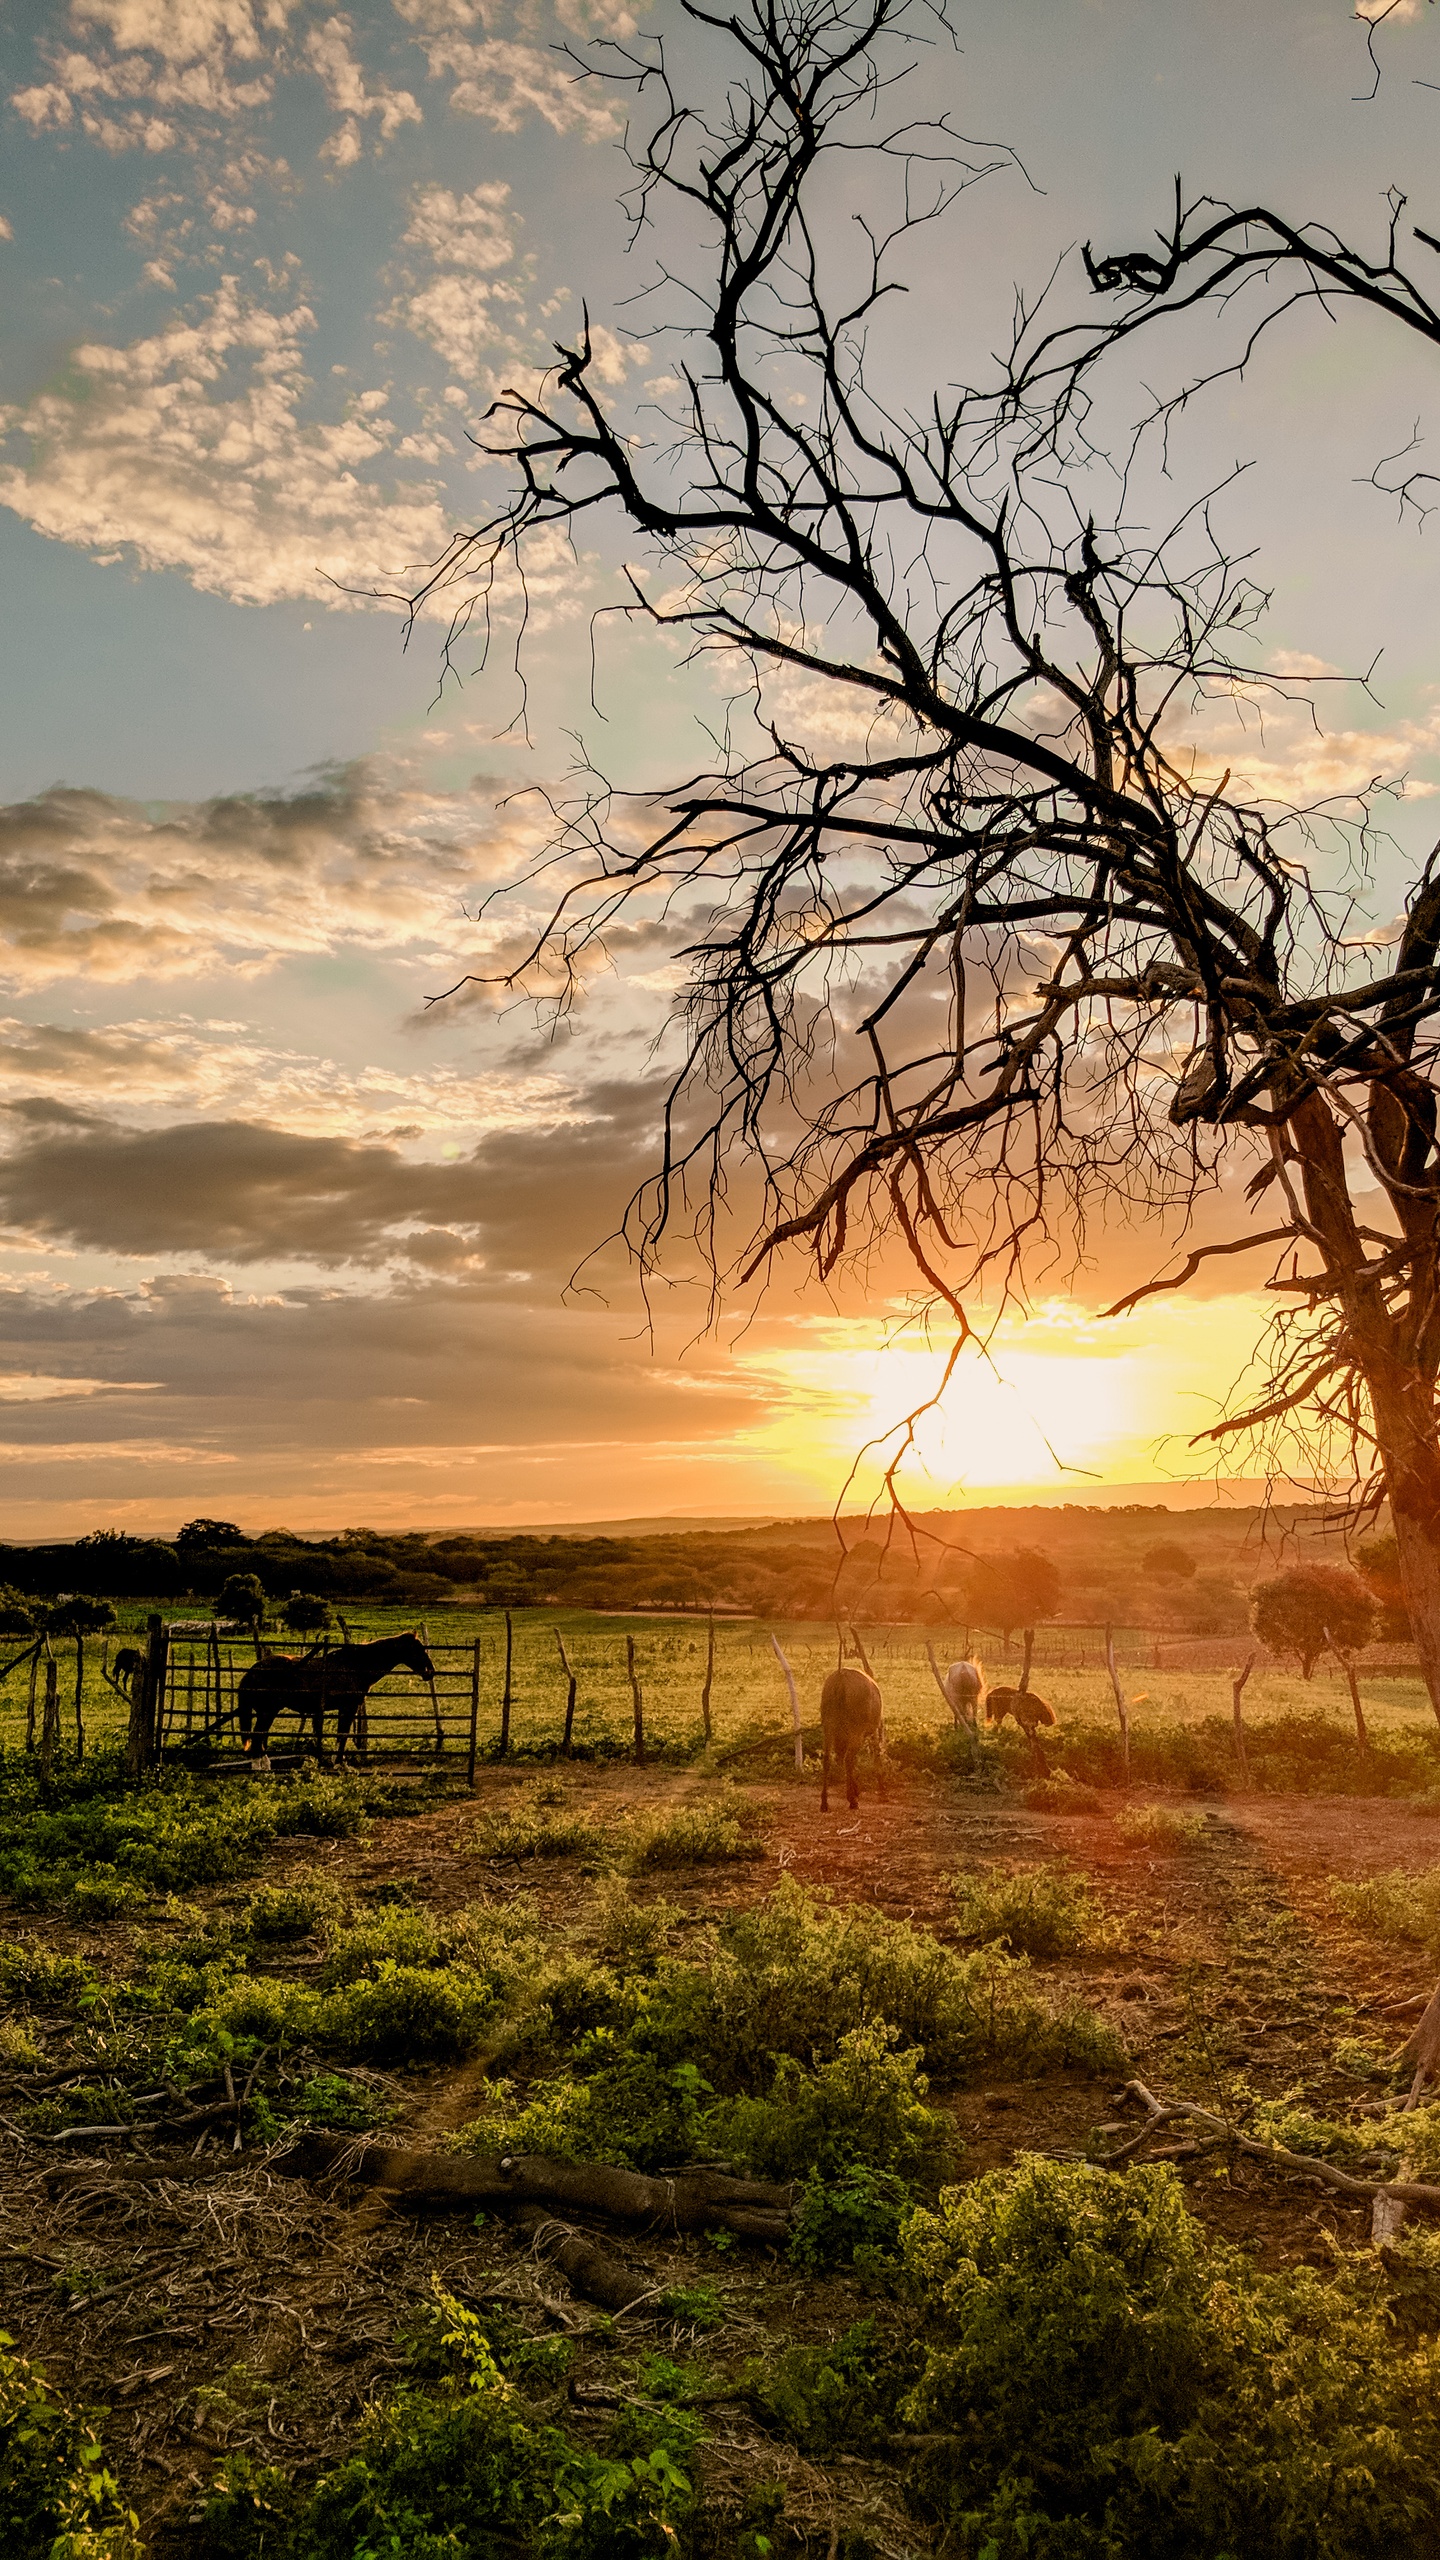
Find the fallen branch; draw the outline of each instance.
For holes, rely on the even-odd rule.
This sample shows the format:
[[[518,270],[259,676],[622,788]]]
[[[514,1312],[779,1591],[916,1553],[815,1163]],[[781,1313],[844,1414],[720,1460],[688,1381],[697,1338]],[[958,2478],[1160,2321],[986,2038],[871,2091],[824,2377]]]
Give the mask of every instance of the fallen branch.
[[[1360,2179],[1321,2159],[1242,2134],[1211,2111],[1186,2101],[1160,2102],[1139,2079],[1126,2083],[1126,2092],[1145,2106],[1150,2120],[1138,2135],[1106,2156],[1100,2165],[1112,2167],[1131,2157],[1168,2123],[1181,2120],[1198,2124],[1217,2137],[1217,2142],[1268,2165],[1296,2172],[1348,2194],[1369,2200],[1383,2198],[1398,2203],[1440,2210],[1440,2185],[1398,2180]]]
[[[577,2292],[611,2313],[624,2312],[656,2291],[650,2279],[634,2273],[592,2239],[546,2213],[541,2207],[520,2206],[513,2217],[518,2228],[530,2238],[532,2250],[557,2266]]]
[[[785,1729],[778,1730],[748,1741],[731,1745],[714,1754],[714,1765],[722,1767],[772,1751],[778,1752],[792,1746],[796,1736]],[[821,1726],[817,1723],[800,1727],[798,1737],[803,1747],[819,1747],[822,1740]]]
[[[356,2182],[425,2209],[489,2208],[505,2210],[530,2204],[594,2214],[637,2228],[669,2230],[725,2228],[741,2236],[779,2244],[788,2236],[793,2199],[792,2189],[738,2178],[710,2169],[688,2169],[654,2177],[602,2164],[573,2164],[537,2156],[461,2156],[388,2148],[317,2132],[308,2134],[267,2164],[275,2170],[321,2182]]]

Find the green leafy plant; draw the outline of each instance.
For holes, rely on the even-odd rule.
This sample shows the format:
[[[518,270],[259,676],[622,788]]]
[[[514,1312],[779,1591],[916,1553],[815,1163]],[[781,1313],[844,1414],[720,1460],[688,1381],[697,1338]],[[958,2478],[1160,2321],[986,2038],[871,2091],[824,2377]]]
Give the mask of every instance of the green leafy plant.
[[[1432,1946],[1440,1942],[1440,1866],[1419,1872],[1396,1869],[1353,1883],[1332,1883],[1330,1890],[1335,1907],[1357,1926],[1388,1940]]]
[[[1126,1806],[1116,1815],[1116,1829],[1124,1839],[1136,1845],[1171,1851],[1193,1849],[1202,1845],[1206,1837],[1207,1825],[1204,1817],[1185,1813],[1164,1805],[1146,1803]]]
[[[1133,2168],[1125,2176],[1028,2157],[914,2213],[905,2229],[905,2259],[925,2321],[923,2370],[903,2413],[912,2426],[944,2435],[946,2450],[922,2464],[923,2488],[971,2549],[1009,2560],[1037,2552],[1089,2560],[1152,2552],[1177,2560],[1263,2552],[1269,2560],[1363,2560],[1426,2547],[1440,2528],[1440,2431],[1435,2414],[1440,2347],[1398,2344],[1363,2273],[1261,2275],[1242,2252],[1209,2237],[1188,2212],[1178,2178],[1166,2167]]]
[[[729,1801],[724,1796],[693,1801],[668,1812],[639,1817],[630,1826],[623,1849],[624,1864],[634,1873],[700,1864],[742,1863],[761,1860],[768,1853],[760,1829],[763,1818],[757,1806]]]
[[[1004,1872],[955,1878],[956,1926],[960,1937],[982,1943],[1001,1942],[1015,1952],[1036,1956],[1072,1951],[1095,1944],[1105,1935],[1105,1919],[1092,1892],[1078,1876],[1062,1866],[1026,1865]]]
[[[138,2523],[105,2459],[96,2421],[106,2413],[76,2409],[38,2367],[14,2353],[14,2339],[0,2331],[0,2544],[9,2560],[141,2560]]]

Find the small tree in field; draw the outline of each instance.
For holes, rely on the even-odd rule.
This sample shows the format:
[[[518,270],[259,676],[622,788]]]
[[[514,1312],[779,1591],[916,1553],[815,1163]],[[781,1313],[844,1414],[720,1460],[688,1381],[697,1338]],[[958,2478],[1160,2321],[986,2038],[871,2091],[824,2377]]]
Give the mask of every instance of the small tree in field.
[[[0,1585],[0,1635],[29,1634],[34,1633],[36,1622],[35,1607],[14,1585]]]
[[[286,1629],[299,1633],[313,1633],[329,1628],[333,1623],[333,1613],[327,1600],[317,1595],[293,1591],[280,1613]]]
[[[1170,1579],[1189,1580],[1197,1573],[1197,1560],[1190,1552],[1176,1542],[1160,1542],[1147,1550],[1142,1560],[1146,1574]]]
[[[115,1610],[108,1601],[84,1595],[74,1595],[52,1606],[45,1614],[45,1625],[48,1633],[82,1637],[114,1628],[117,1623]]]
[[[1362,1581],[1350,1568],[1334,1566],[1294,1567],[1258,1587],[1251,1619],[1255,1633],[1273,1654],[1298,1657],[1304,1679],[1311,1679],[1316,1661],[1328,1648],[1342,1657],[1368,1645],[1375,1631],[1376,1608]]]
[[[247,1626],[258,1626],[264,1619],[266,1597],[262,1583],[255,1574],[233,1574],[226,1579],[219,1592],[216,1605],[218,1615]]]
[[[1054,1615],[1060,1597],[1061,1577],[1055,1564],[1039,1550],[1023,1547],[1009,1554],[978,1559],[965,1579],[966,1606],[972,1621],[999,1626],[1007,1645],[1016,1626],[1032,1631],[1037,1622]]]

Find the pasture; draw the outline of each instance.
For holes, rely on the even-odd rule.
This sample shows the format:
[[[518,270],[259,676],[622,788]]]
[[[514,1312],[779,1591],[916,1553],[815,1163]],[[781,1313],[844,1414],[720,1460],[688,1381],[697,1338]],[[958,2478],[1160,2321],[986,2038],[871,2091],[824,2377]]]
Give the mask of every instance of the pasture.
[[[892,1763],[821,1817],[815,1750],[794,1770],[787,1693],[765,1623],[718,1622],[710,1755],[700,1749],[705,1622],[516,1612],[510,1758],[426,1761],[427,1695],[414,1683],[417,1749],[344,1776],[207,1777],[171,1767],[127,1790],[113,1772],[124,1707],[87,1678],[88,1764],[61,1752],[42,1783],[12,1678],[0,1708],[0,2238],[11,2272],[9,2319],[39,2373],[0,2360],[0,2444],[17,2560],[47,2560],[62,2530],[90,2560],[510,2560],[911,2560],[1047,2549],[1135,2560],[1382,2560],[1440,2533],[1427,2410],[1440,2396],[1440,2259],[1428,2210],[1375,2256],[1369,2193],[1405,2167],[1440,2199],[1440,2107],[1389,2122],[1409,2082],[1398,2048],[1440,1960],[1440,1760],[1413,1680],[1361,1675],[1375,1749],[1362,1761],[1343,1685],[1257,1668],[1246,1693],[1255,1786],[1233,1785],[1226,1663],[1165,1667],[1138,1633],[1118,1647],[1137,1761],[1132,1788],[1114,1783],[1115,1701],[1076,1630],[1042,1641],[1033,1679],[1059,1712],[1046,1784],[1010,1730],[969,1765],[913,1629],[860,1629],[886,1700]],[[504,1618],[458,1609],[428,1616],[431,1642],[482,1645],[482,1745],[494,1753],[503,1676]],[[835,1638],[812,1624],[776,1627],[812,1724]],[[1054,2318],[1056,2282],[1109,2253],[1104,2335],[1089,2276]],[[566,1698],[556,1627],[577,1674],[576,1759],[554,1759]],[[651,1765],[634,1767],[627,1638],[643,1690]],[[352,1635],[395,1632],[400,1612],[355,1611]],[[1124,2379],[1114,2339],[1134,2332],[1146,2355]],[[958,2272],[981,2266],[975,2320]]]
[[[708,1659],[705,1620],[536,1608],[513,1611],[511,1748],[523,1758],[559,1744],[568,1686],[556,1643],[557,1631],[578,1679],[574,1739],[580,1756],[628,1751],[634,1726],[625,1641],[633,1639],[649,1747],[657,1758],[693,1757],[703,1744],[701,1701]],[[1311,1680],[1265,1659],[1247,1639],[1189,1641],[1118,1628],[1117,1657],[1136,1732],[1193,1729],[1231,1712],[1230,1673],[1254,1650],[1258,1659],[1243,1696],[1247,1725],[1319,1717],[1342,1737],[1354,1731],[1348,1692],[1335,1664],[1322,1661]],[[713,1740],[721,1749],[790,1723],[790,1709],[768,1622],[725,1617],[716,1620],[711,1709]],[[1114,1729],[1116,1712],[1099,1629],[1041,1629],[1031,1679],[1055,1708],[1060,1728]],[[884,1693],[887,1730],[892,1739],[945,1730],[949,1720],[925,1657],[926,1630],[861,1624],[860,1635]],[[479,1749],[484,1758],[498,1738],[505,1655],[504,1618],[498,1611],[459,1606],[425,1611],[427,1636],[436,1647],[480,1647]],[[1377,1736],[1412,1740],[1419,1749],[1440,1733],[1417,1674],[1397,1663],[1390,1647],[1359,1674],[1367,1722]],[[772,1628],[795,1673],[806,1724],[815,1722],[822,1679],[836,1661],[836,1632],[813,1621],[776,1622]],[[86,1735],[99,1748],[123,1737],[127,1706],[101,1678],[102,1641],[85,1642],[82,1712]],[[941,1667],[975,1640],[993,1684],[1018,1678],[1019,1646],[1005,1653],[998,1639],[959,1624],[928,1631]],[[0,1682],[0,1747],[13,1750],[25,1740],[29,1672],[22,1666]],[[418,1624],[416,1611],[355,1607],[344,1614],[352,1636],[364,1642]],[[63,1749],[73,1749],[74,1642],[58,1640]],[[110,1650],[142,1639],[151,1603],[119,1603]],[[395,1692],[414,1695],[417,1736],[422,1746],[429,1709],[422,1686],[397,1674]],[[268,1626],[265,1641],[298,1653],[305,1641]],[[242,1668],[253,1651],[243,1638],[226,1638],[226,1649]],[[176,1639],[176,1679],[184,1687],[186,1646]],[[0,1643],[0,1663],[22,1646],[19,1638]]]

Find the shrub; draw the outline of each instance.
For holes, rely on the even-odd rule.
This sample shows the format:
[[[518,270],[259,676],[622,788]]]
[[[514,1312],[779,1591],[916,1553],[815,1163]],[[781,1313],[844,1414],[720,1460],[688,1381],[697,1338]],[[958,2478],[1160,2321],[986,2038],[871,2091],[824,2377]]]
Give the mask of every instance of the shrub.
[[[36,1630],[36,1606],[13,1585],[0,1583],[0,1635],[8,1636],[33,1634]]]
[[[237,1573],[230,1574],[222,1583],[216,1598],[216,1609],[219,1617],[242,1625],[259,1626],[264,1620],[266,1601],[264,1585],[256,1574]]]
[[[55,1952],[21,1935],[0,1943],[0,1991],[31,2006],[52,2009],[72,2009],[95,1998],[99,1986],[89,1967],[76,1957]]]
[[[723,2093],[768,2093],[779,2053],[818,2063],[834,2058],[844,2037],[854,2028],[880,2021],[896,2028],[899,2046],[923,2049],[931,2076],[956,2077],[988,2063],[1025,2073],[1070,2064],[1102,2070],[1118,2069],[1124,2051],[1107,2026],[1075,2003],[1047,2006],[1034,1992],[1026,1964],[991,1948],[958,1957],[925,1931],[858,1904],[838,1911],[785,1878],[765,1901],[724,1921],[713,1958],[705,1967],[664,1966],[635,2030],[675,2059],[694,2059]]]
[[[265,1942],[282,1942],[314,1935],[327,1935],[353,1917],[353,1898],[320,1868],[294,1871],[283,1883],[264,1885],[248,1898],[242,1925],[251,1936]]]
[[[1096,2560],[1155,2551],[1170,2560],[1213,2560],[1216,2553],[1266,2553],[1266,2560],[1368,2560],[1429,2546],[1440,2526],[1435,2399],[1440,2347],[1398,2345],[1365,2275],[1259,2274],[1241,2251],[1208,2236],[1189,2214],[1175,2173],[1158,2165],[1114,2174],[1029,2157],[946,2195],[937,2212],[917,2211],[905,2227],[905,2260],[928,2320],[924,2370],[904,2409],[910,2424],[947,2432],[946,2455],[926,2465],[925,2487],[970,2550]]]
[[[0,2545],[9,2560],[142,2560],[137,2518],[124,2503],[116,2479],[107,2466],[94,2420],[100,2413],[77,2410],[50,2383],[44,2372],[13,2352],[14,2339],[0,2331]]]
[[[438,1965],[444,1962],[444,1948],[439,1930],[428,1912],[393,1906],[365,1914],[355,1925],[340,1929],[331,1936],[321,1977],[322,1990],[334,1990],[375,1974],[388,1962],[412,1968]]]
[[[1034,1956],[1073,1951],[1094,1943],[1104,1932],[1103,1916],[1084,1880],[1061,1866],[1023,1866],[1007,1873],[956,1877],[956,1927],[961,1936],[981,1943],[1002,1942],[1015,1952]]]
[[[1331,1883],[1331,1898],[1338,1910],[1359,1927],[1392,1941],[1429,1945],[1440,1942],[1440,1867],[1416,1873],[1399,1868],[1353,1884]]]
[[[1200,1846],[1206,1838],[1207,1826],[1202,1816],[1184,1814],[1172,1808],[1155,1804],[1135,1804],[1124,1807],[1116,1816],[1116,1828],[1123,1838],[1134,1844],[1164,1850],[1183,1850]]]
[[[82,1637],[111,1629],[117,1625],[116,1613],[109,1601],[78,1594],[51,1605],[45,1612],[45,1624],[49,1633]]]
[[[913,2374],[913,2360],[870,2318],[855,2324],[830,2343],[792,2345],[744,2367],[742,2378],[749,2396],[762,2406],[773,2423],[805,2452],[819,2456],[841,2449],[871,2448],[895,2426],[899,2402]]]
[[[603,1878],[597,1886],[593,1907],[596,1945],[599,1955],[621,1975],[650,1974],[660,1962],[666,1939],[682,1915],[680,1906],[658,1898],[644,1903],[635,1902],[628,1881],[617,1875]]]
[[[467,1843],[480,1856],[495,1860],[540,1858],[597,1853],[605,1846],[606,1834],[602,1826],[579,1810],[558,1806],[542,1806],[531,1801],[500,1808],[480,1817]]]
[[[147,1887],[119,1874],[112,1868],[99,1867],[90,1872],[76,1875],[70,1885],[68,1898],[70,1909],[75,1918],[82,1921],[108,1920],[142,1907],[151,1898]]]
[[[639,1817],[630,1826],[624,1850],[624,1863],[633,1872],[703,1864],[757,1861],[766,1857],[766,1846],[756,1829],[762,1818],[759,1807],[712,1798],[687,1803],[670,1812]]]
[[[240,2459],[227,2465],[201,2521],[202,2548],[218,2560],[352,2560],[362,2552],[397,2560],[484,2560],[494,2553],[523,2550],[541,2560],[623,2560],[625,2555],[678,2549],[677,2529],[694,2502],[690,2478],[681,2468],[700,2432],[696,2418],[674,2408],[622,2410],[603,2451],[579,2448],[555,2425],[534,2421],[504,2372],[476,2315],[441,2294],[450,2370],[429,2390],[408,2381],[364,2415],[355,2451],[306,2495],[288,2487],[281,2474]]]
[[[315,1594],[292,1591],[280,1612],[282,1623],[290,1631],[302,1634],[317,1633],[334,1625],[334,1614],[327,1599]]]
[[[823,2181],[856,2164],[911,2180],[942,2162],[948,2147],[948,2121],[923,2103],[930,2084],[920,2071],[917,2051],[896,2052],[897,2030],[878,2022],[851,2030],[841,2040],[834,2058],[808,2071],[793,2055],[778,2056],[773,2082],[765,2098],[742,2096],[720,2101],[706,2112],[699,2135],[703,2146],[769,2179],[797,2179],[812,2173]]]
[[[915,2201],[903,2180],[894,2174],[855,2163],[827,2182],[817,2171],[807,2177],[794,2218],[788,2253],[793,2262],[815,2269],[843,2266],[875,2266],[894,2259],[904,2223]]]

